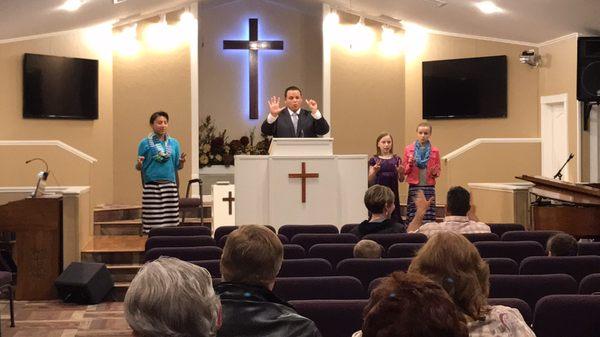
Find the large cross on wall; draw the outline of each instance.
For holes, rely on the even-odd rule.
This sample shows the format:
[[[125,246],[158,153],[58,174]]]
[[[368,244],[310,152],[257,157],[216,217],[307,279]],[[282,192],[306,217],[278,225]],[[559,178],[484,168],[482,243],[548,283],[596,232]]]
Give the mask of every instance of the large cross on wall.
[[[249,18],[249,40],[223,40],[223,49],[249,50],[249,101],[249,119],[258,119],[258,50],[283,50],[284,42],[279,40],[258,40],[258,18]]]

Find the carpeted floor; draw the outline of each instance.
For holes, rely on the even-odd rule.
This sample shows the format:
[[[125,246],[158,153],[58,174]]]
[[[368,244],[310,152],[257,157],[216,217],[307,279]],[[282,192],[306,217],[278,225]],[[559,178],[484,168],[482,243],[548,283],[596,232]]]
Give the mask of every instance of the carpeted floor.
[[[1,337],[68,337],[93,336],[130,337],[132,333],[124,318],[122,302],[108,302],[95,305],[85,305],[65,304],[60,301],[43,301],[39,302],[29,301],[21,301],[15,302],[15,328],[10,328],[10,318],[8,301],[2,300],[0,304],[1,320]]]

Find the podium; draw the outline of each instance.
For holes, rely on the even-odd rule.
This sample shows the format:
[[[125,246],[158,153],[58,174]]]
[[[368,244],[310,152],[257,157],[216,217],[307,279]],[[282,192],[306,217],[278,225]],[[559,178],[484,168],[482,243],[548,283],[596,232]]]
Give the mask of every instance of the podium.
[[[18,271],[17,275],[16,300],[47,300],[56,298],[56,292],[53,285],[55,280],[62,270],[62,197],[58,196],[25,199],[16,201],[0,206],[0,231],[16,232],[16,242],[13,252]]]
[[[235,190],[236,194],[235,211],[235,221],[237,225],[254,224],[272,225],[277,228],[285,224],[332,224],[340,227],[347,223],[358,223],[367,218],[367,211],[363,202],[364,193],[367,188],[367,155],[333,155],[333,138],[273,138],[269,156],[256,156],[240,155],[235,157]]]

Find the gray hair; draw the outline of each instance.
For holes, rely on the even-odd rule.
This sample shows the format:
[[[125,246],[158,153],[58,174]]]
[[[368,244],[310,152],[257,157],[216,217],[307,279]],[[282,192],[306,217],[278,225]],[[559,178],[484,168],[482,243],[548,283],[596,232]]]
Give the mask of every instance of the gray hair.
[[[178,259],[166,257],[161,257],[155,261],[145,264],[137,274],[131,283],[125,297],[124,304],[125,318],[130,326],[137,335],[145,337],[207,337],[216,335],[218,318],[220,307],[220,301],[213,288],[211,275],[206,269]]]

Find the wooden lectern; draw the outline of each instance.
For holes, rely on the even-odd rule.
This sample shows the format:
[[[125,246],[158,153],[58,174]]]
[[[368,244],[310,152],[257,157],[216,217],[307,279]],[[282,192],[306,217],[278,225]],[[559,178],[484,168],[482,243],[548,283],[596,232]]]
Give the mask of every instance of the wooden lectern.
[[[559,230],[578,237],[600,236],[600,189],[592,185],[581,185],[547,178],[539,176],[530,176],[525,175],[516,178],[531,182],[535,184],[529,192],[538,198],[532,203],[533,229],[538,230]]]
[[[54,299],[57,297],[53,283],[62,270],[62,196],[50,196],[46,197],[23,199],[0,206],[0,231],[16,232],[16,242],[13,253],[17,267],[17,277],[16,300],[41,300]]]

